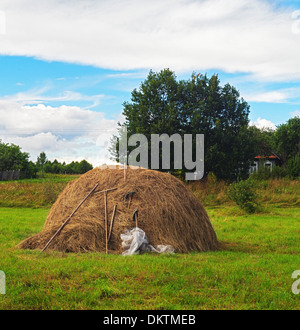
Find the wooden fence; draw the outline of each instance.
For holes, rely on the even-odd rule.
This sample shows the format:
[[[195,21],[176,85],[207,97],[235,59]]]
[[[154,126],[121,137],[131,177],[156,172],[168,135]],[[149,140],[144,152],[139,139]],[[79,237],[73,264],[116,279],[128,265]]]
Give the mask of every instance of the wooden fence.
[[[19,171],[21,170],[12,170],[8,171],[0,171],[0,181],[16,180],[20,179],[21,172]]]

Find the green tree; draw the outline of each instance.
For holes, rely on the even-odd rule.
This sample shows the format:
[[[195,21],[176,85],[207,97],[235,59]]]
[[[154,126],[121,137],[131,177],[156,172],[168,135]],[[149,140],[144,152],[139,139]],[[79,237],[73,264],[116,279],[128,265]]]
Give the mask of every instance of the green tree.
[[[47,161],[47,157],[45,153],[46,152],[41,152],[37,159],[37,166],[41,169],[42,173],[42,176],[44,176],[44,167]]]
[[[290,178],[298,178],[300,175],[300,156],[298,153],[298,155],[290,157],[287,162],[286,167],[287,173]]]
[[[69,174],[76,174],[75,163],[73,160],[72,162],[66,165],[65,166],[65,172]]]
[[[82,174],[87,172],[88,171],[93,169],[93,166],[85,160],[81,160],[83,161],[79,162],[77,170],[78,170],[78,174]]]
[[[22,177],[35,177],[37,170],[36,166],[33,162],[29,161],[29,154],[25,152],[22,152],[20,147],[16,145],[12,144],[8,144],[4,143],[0,140],[0,171],[11,170],[20,170]]]
[[[286,165],[288,159],[296,156],[300,156],[300,117],[295,117],[290,119],[289,119],[287,123],[279,125],[274,135],[273,144],[274,142],[274,147],[276,151]]]
[[[37,174],[38,170],[38,168],[36,164],[34,162],[30,161],[29,160],[29,164],[28,162],[25,169],[24,177],[27,178],[35,178]]]
[[[74,174],[82,174],[94,168],[93,167],[93,166],[85,160],[83,160],[80,162],[76,161],[76,162],[72,161],[71,163],[67,164],[65,162],[61,163],[57,160],[56,159],[52,162],[48,160],[45,162],[44,169],[46,173],[52,173],[57,174],[61,173]]]
[[[214,75],[210,78],[205,75],[193,73],[190,79],[177,81],[175,73],[166,68],[158,73],[150,72],[147,78],[138,89],[134,89],[131,94],[131,101],[123,103],[123,114],[125,118],[124,124],[127,129],[128,136],[137,133],[145,134],[149,142],[148,150],[150,155],[150,140],[151,134],[161,134],[166,133],[170,136],[175,133],[184,134],[204,134],[205,144],[205,173],[214,172],[218,178],[233,179],[239,176],[247,176],[250,162],[255,154],[254,148],[251,142],[253,134],[248,128],[249,105],[241,98],[239,92],[232,86],[228,84],[221,88],[218,76]],[[112,152],[113,156],[118,160],[118,156]],[[149,156],[149,168],[151,158]]]
[[[275,131],[271,129],[267,128],[260,129],[254,126],[252,126],[248,129],[252,132],[253,140],[254,145],[255,143],[256,150],[255,150],[257,155],[266,156],[272,155],[273,152],[275,152],[274,143],[273,143]]]
[[[57,173],[61,173],[61,165],[57,160],[56,158],[52,163],[52,173],[59,174]]]
[[[21,151],[21,149],[19,146],[12,144],[6,144],[1,142],[1,139],[0,142],[0,169],[1,171],[8,170],[24,170],[28,166],[29,160],[29,154]]]

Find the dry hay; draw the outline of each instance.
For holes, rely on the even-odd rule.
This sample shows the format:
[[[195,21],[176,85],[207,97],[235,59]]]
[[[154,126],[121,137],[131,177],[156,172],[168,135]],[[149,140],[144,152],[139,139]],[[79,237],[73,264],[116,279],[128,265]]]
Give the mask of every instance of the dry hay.
[[[126,180],[124,180],[124,170],[118,167],[117,169],[104,168],[96,168],[86,173],[76,180],[69,183],[52,207],[41,232],[21,242],[17,247],[27,249],[43,249],[46,244],[55,233],[98,182],[98,187],[82,205],[58,235],[51,243],[47,249],[69,252],[76,252],[95,251],[106,252],[105,213],[104,193],[96,193],[107,189],[118,188],[107,193],[108,224],[109,229],[114,207],[117,203],[116,213],[111,236],[108,245],[109,253],[118,253],[122,251],[120,234],[136,226],[133,217],[134,210],[138,210],[138,227],[144,230],[152,246],[160,245],[173,245],[175,252],[184,253],[191,251],[206,251],[218,249],[219,245],[218,241],[207,214],[204,208],[196,197],[185,186],[181,181],[169,174],[141,168],[136,169],[126,168]],[[130,198],[124,199],[127,193],[134,191],[131,202]]]

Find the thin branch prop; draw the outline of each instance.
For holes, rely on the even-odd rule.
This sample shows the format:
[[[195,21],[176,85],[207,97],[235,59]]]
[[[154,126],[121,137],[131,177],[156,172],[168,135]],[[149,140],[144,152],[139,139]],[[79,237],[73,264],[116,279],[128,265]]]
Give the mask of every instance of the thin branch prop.
[[[95,195],[98,194],[107,192],[112,190],[116,190],[118,188],[116,187],[114,188],[108,189],[100,191],[95,193]]]
[[[50,245],[53,240],[61,231],[70,220],[71,218],[77,211],[80,207],[94,191],[98,186],[99,185],[99,181],[95,186],[88,194],[80,203],[72,213],[67,219],[56,232],[51,238],[42,250],[41,252],[44,252],[49,245]]]
[[[117,207],[117,203],[114,207],[112,218],[111,220],[109,233],[108,238],[108,243],[109,241],[111,236],[113,224],[116,212]]]
[[[105,230],[106,246],[106,254],[108,254],[108,227],[107,229],[108,225],[108,221],[107,216],[108,212],[107,207],[107,191],[104,192],[104,196],[105,212]]]

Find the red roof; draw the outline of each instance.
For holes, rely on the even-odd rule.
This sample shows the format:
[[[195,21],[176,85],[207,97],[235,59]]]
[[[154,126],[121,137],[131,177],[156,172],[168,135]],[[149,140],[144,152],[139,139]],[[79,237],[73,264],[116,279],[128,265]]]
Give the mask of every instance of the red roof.
[[[254,157],[256,159],[278,159],[278,157],[274,155],[268,156],[262,156],[259,155]]]

